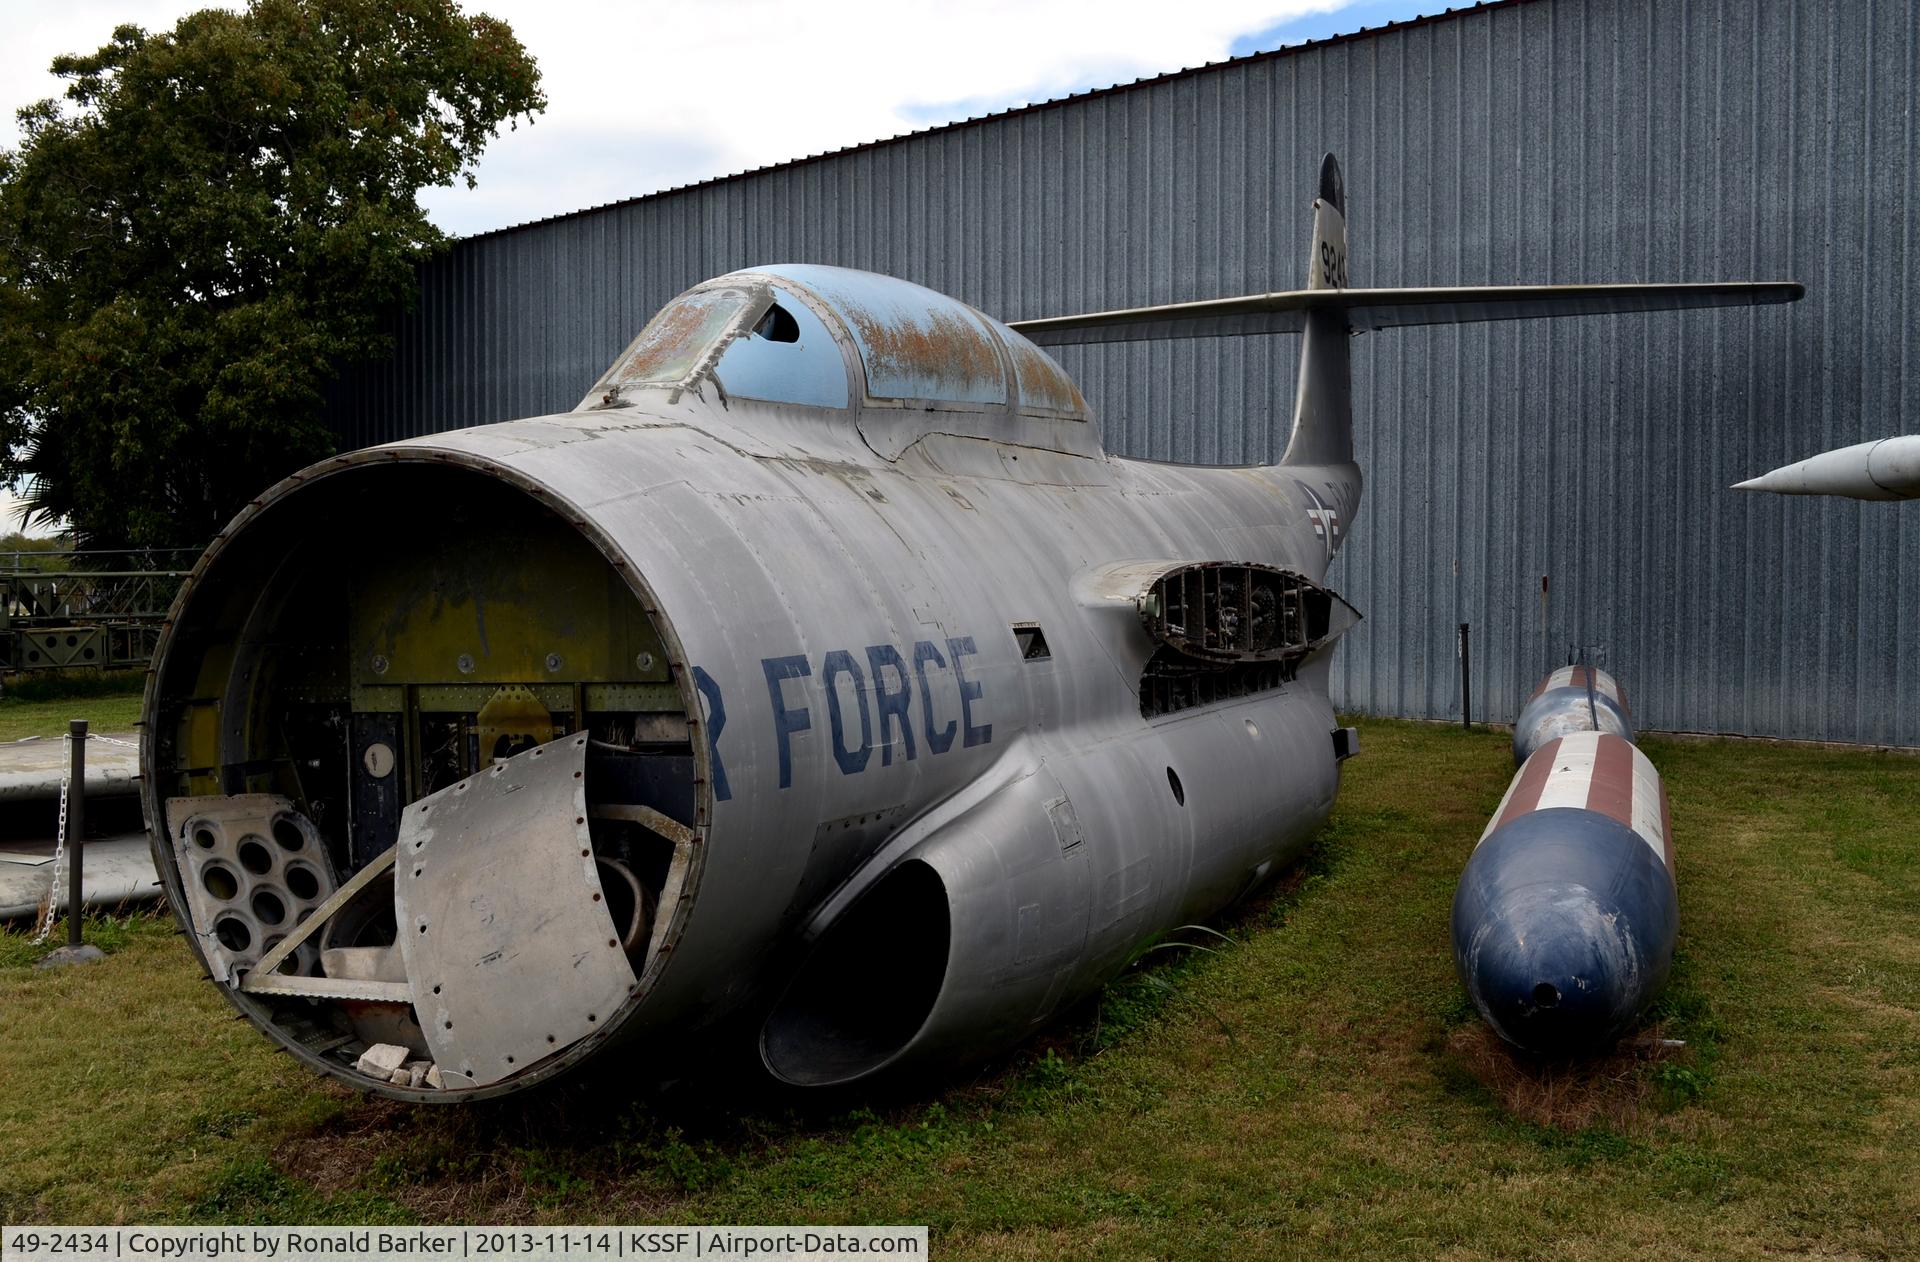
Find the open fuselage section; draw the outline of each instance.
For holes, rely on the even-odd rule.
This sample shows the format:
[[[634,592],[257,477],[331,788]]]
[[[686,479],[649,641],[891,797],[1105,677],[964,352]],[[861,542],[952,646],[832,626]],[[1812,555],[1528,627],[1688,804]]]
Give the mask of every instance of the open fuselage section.
[[[690,397],[651,416],[630,408],[497,425],[337,459],[264,498],[204,561],[156,679],[150,767],[163,863],[175,882],[230,887],[195,933],[238,974],[288,931],[273,901],[310,909],[399,837],[404,809],[536,746],[578,731],[627,760],[616,782],[698,834],[670,904],[660,903],[674,848],[644,829],[590,829],[617,937],[636,940],[630,1001],[563,1053],[495,1081],[533,1080],[618,1032],[672,1038],[788,987],[798,958],[813,960],[768,1038],[769,1063],[796,1082],[858,1076],[911,1049],[1001,1042],[1103,981],[1151,934],[1217,909],[1286,858],[1331,805],[1336,778],[1323,648],[1288,663],[1232,664],[1152,682],[1157,645],[1139,615],[1137,573],[1231,558],[1320,579],[1356,493],[1351,470],[1188,469],[936,433],[890,462],[814,418],[737,402],[727,409]],[[178,841],[195,801],[270,794],[311,825],[319,861],[253,871],[224,836],[210,876]],[[233,992],[246,1008],[316,1062],[337,1070],[376,1034],[433,1053],[401,998],[342,1000],[360,1019],[315,1019],[310,997]],[[282,969],[323,975],[322,954],[388,947],[406,917],[374,910],[296,950]],[[794,1012],[811,995],[861,999],[837,1019]],[[881,905],[917,924],[947,923],[945,940],[903,934]],[[910,1028],[866,1029],[858,1007],[903,1025],[902,1006],[922,1018]],[[311,867],[324,874],[303,905],[285,889]],[[826,1054],[835,1038],[865,1049]]]

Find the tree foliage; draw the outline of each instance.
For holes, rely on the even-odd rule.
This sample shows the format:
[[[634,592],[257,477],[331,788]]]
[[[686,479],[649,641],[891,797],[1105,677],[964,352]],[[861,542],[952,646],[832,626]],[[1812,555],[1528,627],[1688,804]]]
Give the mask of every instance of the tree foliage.
[[[45,518],[66,517],[87,545],[203,542],[263,487],[332,449],[322,414],[325,388],[342,366],[386,353],[390,312],[414,298],[417,264],[444,241],[416,202],[419,189],[465,178],[497,128],[544,108],[537,67],[503,21],[463,14],[454,0],[254,0],[246,11],[201,10],[163,34],[123,25],[97,53],[57,57],[52,71],[69,82],[64,96],[20,111],[24,137],[18,150],[0,151],[0,430],[8,476],[27,479],[28,499]]]

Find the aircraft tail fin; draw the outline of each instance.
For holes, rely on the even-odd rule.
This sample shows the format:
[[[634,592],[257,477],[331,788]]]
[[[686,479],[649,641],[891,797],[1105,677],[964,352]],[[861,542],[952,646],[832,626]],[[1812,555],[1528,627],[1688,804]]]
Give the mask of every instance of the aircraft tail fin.
[[[1296,400],[1289,444],[1281,461],[1283,465],[1335,465],[1353,461],[1352,430],[1350,324],[1344,308],[1328,306],[1305,313]],[[1323,157],[1314,209],[1314,227],[1306,291],[1343,290],[1347,284],[1347,252],[1343,178],[1336,157],[1330,152]]]
[[[1342,174],[1335,156],[1330,153],[1324,156],[1319,177],[1318,195],[1313,205],[1315,213],[1312,252],[1308,263],[1307,289],[1343,289],[1347,287],[1347,248],[1344,209],[1344,186]]]

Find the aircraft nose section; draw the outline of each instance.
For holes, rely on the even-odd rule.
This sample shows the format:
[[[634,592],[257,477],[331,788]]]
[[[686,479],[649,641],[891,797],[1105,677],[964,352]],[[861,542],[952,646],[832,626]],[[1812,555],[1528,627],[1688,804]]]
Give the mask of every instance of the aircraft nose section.
[[[1597,1046],[1632,1015],[1620,1011],[1619,996],[1640,990],[1638,953],[1617,917],[1586,889],[1577,886],[1537,886],[1514,891],[1491,909],[1470,946],[1463,976],[1476,1007],[1505,1039],[1525,1049],[1547,1054]]]

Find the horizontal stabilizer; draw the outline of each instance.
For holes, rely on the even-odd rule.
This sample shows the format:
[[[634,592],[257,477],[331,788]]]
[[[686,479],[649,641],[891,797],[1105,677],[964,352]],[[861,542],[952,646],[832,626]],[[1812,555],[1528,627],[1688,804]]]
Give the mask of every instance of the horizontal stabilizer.
[[[1545,317],[1610,314],[1790,302],[1801,298],[1805,287],[1795,282],[1733,282],[1717,283],[1435,287],[1429,288],[1309,289],[1020,321],[1011,326],[1036,344],[1049,345],[1304,331],[1311,311],[1342,310],[1351,329],[1361,331],[1393,327]]]

